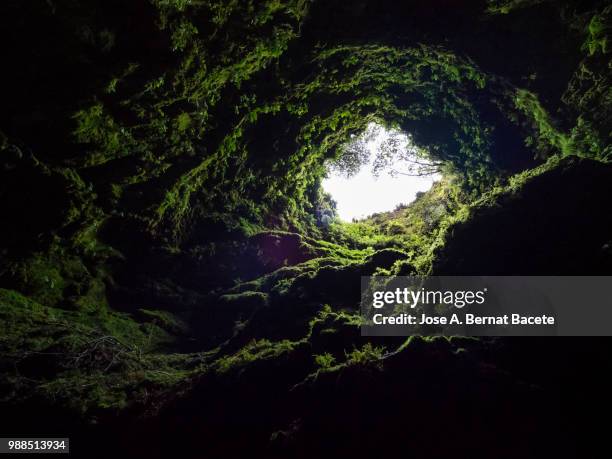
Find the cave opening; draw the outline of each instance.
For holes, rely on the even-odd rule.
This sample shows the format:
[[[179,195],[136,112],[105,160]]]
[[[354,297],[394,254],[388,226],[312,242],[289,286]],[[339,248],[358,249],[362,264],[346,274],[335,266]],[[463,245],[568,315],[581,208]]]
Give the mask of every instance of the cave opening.
[[[323,190],[328,193],[335,204],[337,217],[344,222],[361,220],[375,213],[388,212],[413,202],[419,194],[430,190],[433,184],[441,178],[443,164],[429,159],[427,150],[416,146],[410,135],[396,128],[391,128],[376,122],[371,122],[361,134],[351,136],[350,140],[342,146],[340,156],[327,164],[326,176],[322,183]]]

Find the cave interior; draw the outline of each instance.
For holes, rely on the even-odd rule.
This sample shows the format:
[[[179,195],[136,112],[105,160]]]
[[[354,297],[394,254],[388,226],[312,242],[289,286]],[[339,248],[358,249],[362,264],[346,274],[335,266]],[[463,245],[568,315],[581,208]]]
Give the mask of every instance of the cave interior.
[[[104,458],[119,448],[132,457],[259,457],[356,457],[399,453],[422,457],[588,457],[606,431],[596,418],[609,412],[610,341],[602,338],[361,337],[358,318],[360,276],[612,275],[612,106],[610,44],[612,5],[606,0],[327,0],[4,0],[0,8],[5,83],[0,86],[0,432],[15,435],[71,436],[73,450]],[[440,170],[440,180],[410,203],[351,222],[338,220],[334,202],[321,186],[331,162],[349,162],[345,146],[373,123],[403,132]]]

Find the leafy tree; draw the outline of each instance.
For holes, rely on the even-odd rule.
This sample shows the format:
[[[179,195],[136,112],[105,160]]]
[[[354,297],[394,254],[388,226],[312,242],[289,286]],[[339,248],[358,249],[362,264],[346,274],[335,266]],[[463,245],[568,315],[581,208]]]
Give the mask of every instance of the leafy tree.
[[[433,160],[427,150],[414,144],[409,135],[397,129],[388,129],[372,122],[362,134],[354,137],[342,147],[340,154],[330,165],[330,171],[340,174],[348,178],[354,176],[367,164],[372,164],[372,172],[376,177],[385,172],[393,176],[399,175],[416,176],[428,176],[441,173],[444,163],[440,161]]]

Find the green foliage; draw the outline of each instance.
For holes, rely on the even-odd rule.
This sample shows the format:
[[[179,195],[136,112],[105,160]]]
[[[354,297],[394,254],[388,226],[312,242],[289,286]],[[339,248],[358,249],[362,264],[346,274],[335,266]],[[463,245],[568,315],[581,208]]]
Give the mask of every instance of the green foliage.
[[[384,357],[385,350],[384,346],[375,346],[370,343],[366,343],[360,348],[356,348],[347,354],[347,365],[357,365],[380,364],[380,360]]]
[[[200,371],[195,367],[188,371],[189,355],[157,354],[153,352],[168,343],[169,336],[155,325],[142,326],[127,315],[101,311],[97,314],[68,311],[44,306],[14,291],[0,289],[0,364],[8,370],[0,378],[1,384],[10,384],[14,391],[12,401],[39,397],[71,409],[79,416],[88,416],[101,409],[121,409],[143,400],[147,393],[164,390],[183,380],[194,371]]]
[[[592,56],[599,51],[603,54],[607,54],[609,51],[609,34],[611,29],[610,24],[610,16],[612,12],[612,8],[608,7],[602,14],[596,14],[592,16],[587,28],[587,38],[583,45],[583,50],[588,51],[588,54]]]
[[[508,14],[514,11],[519,9],[526,8],[537,5],[552,0],[487,0],[487,11],[492,14]]]
[[[224,356],[216,360],[214,364],[215,371],[222,374],[232,371],[239,371],[243,369],[251,363],[277,358],[281,355],[291,352],[297,344],[286,340],[274,343],[266,339],[252,341],[233,355]]]
[[[27,260],[17,263],[12,266],[12,274],[21,290],[35,301],[44,304],[54,306],[63,299],[63,290],[65,286],[64,279],[60,272],[59,267],[52,261],[41,255],[36,255]]]
[[[314,357],[316,365],[317,365],[323,370],[331,368],[334,366],[336,359],[333,355],[327,352],[327,353],[316,355]]]
[[[500,130],[499,118],[516,116],[515,107],[528,122],[517,116],[514,135],[523,136],[544,159],[557,150],[607,158],[609,151],[605,120],[583,115],[572,131],[565,134],[539,103],[535,92],[514,88],[508,80],[486,73],[450,43],[414,45],[414,39],[389,43],[382,38],[365,42],[337,42],[328,37],[320,45],[299,34],[308,25],[309,0],[223,1],[152,0],[150,7],[151,17],[142,17],[155,53],[141,43],[131,43],[109,17],[76,2],[71,10],[55,5],[51,14],[66,15],[66,24],[78,23],[75,61],[91,62],[93,76],[73,107],[73,139],[78,145],[65,148],[69,167],[93,167],[100,213],[118,205],[117,213],[126,212],[155,237],[175,246],[192,237],[196,222],[205,219],[223,227],[226,234],[250,235],[268,226],[318,235],[334,216],[329,200],[322,200],[319,186],[327,161],[349,161],[352,142],[374,121],[409,134],[419,158],[427,157],[437,169],[441,164],[472,197],[503,182],[508,174],[492,157],[504,144],[494,145],[495,132]],[[609,8],[585,12],[585,50],[591,58],[608,54]],[[607,104],[606,81],[582,87],[587,78],[584,74],[576,83],[581,90],[567,92],[573,103],[582,99],[586,89],[590,103]],[[537,0],[487,1],[488,12],[505,13],[541,3]],[[391,166],[399,149],[390,144],[378,164],[382,168]],[[587,64],[591,79],[600,79],[603,71]],[[402,232],[401,225],[392,224],[392,232]],[[63,31],[69,37],[75,30]]]
[[[555,153],[549,148],[553,147],[563,155],[568,155],[573,151],[569,140],[567,136],[554,127],[549,115],[539,102],[536,95],[526,90],[521,89],[516,92],[515,103],[517,108],[527,115],[534,123],[538,133],[537,141],[534,145],[530,145],[544,157],[547,157]]]
[[[74,138],[80,154],[71,156],[69,164],[94,169],[104,178],[94,185],[104,212],[118,205],[117,213],[125,212],[155,238],[177,246],[194,236],[196,222],[205,220],[224,228],[219,233],[244,236],[272,227],[320,236],[333,218],[333,204],[320,193],[320,180],[326,173],[325,162],[348,160],[347,150],[372,121],[409,134],[418,158],[432,160],[425,166],[454,176],[461,187],[474,195],[502,182],[506,174],[492,158],[497,120],[513,108],[513,101],[502,94],[509,83],[482,71],[474,62],[446,47],[431,45],[392,45],[376,41],[368,43],[323,43],[319,46],[299,36],[308,19],[309,2],[304,0],[185,1],[155,0],[151,2],[153,20],[146,18],[156,48],[154,61],[148,60],[149,49],[135,56],[122,35],[109,26],[87,23],[95,42],[116,64],[107,70],[100,64],[92,93],[79,102],[73,114]],[[521,105],[526,113],[535,115],[537,126],[545,128],[541,137],[558,145],[562,138],[546,127],[552,124],[528,101]],[[387,169],[406,152],[391,140],[379,158],[378,169]],[[296,56],[290,45],[300,39],[304,45]],[[592,141],[584,130],[576,134],[583,143]],[[403,232],[401,226],[394,223],[392,232]],[[592,29],[597,37],[600,32],[596,20]],[[517,135],[523,134],[518,123]]]
[[[330,172],[339,173],[347,177],[355,176],[363,166],[371,162],[372,166],[372,173],[377,176],[384,172],[393,176],[400,175],[423,176],[440,173],[444,164],[431,161],[427,150],[414,146],[410,136],[397,129],[389,129],[371,122],[365,131],[340,147],[339,157],[329,163]],[[371,156],[370,149],[376,146],[377,150]]]
[[[145,317],[151,320],[153,324],[174,335],[188,334],[190,328],[186,322],[175,315],[167,311],[141,309],[138,311]]]
[[[120,127],[100,102],[78,113],[77,140],[98,145],[89,163],[98,163],[121,153],[118,145],[155,163],[156,174],[163,174],[179,156],[197,157],[187,171],[171,181],[148,217],[153,232],[170,230],[172,239],[179,241],[188,235],[190,220],[215,212],[230,231],[245,229],[244,234],[252,234],[260,228],[263,220],[274,214],[276,227],[317,234],[317,225],[328,226],[334,211],[320,197],[319,185],[326,159],[348,160],[346,142],[376,119],[414,134],[410,158],[417,151],[417,172],[424,168],[419,159],[434,158],[424,166],[438,171],[442,164],[447,172],[454,173],[469,190],[485,187],[497,179],[488,153],[490,128],[477,115],[471,94],[489,90],[489,79],[472,64],[443,49],[423,46],[411,50],[382,46],[343,46],[314,51],[315,77],[292,83],[282,82],[278,95],[266,102],[245,90],[231,117],[233,125],[215,145],[202,145],[206,152],[203,156],[196,155],[194,148],[210,128],[210,112],[219,100],[221,91],[229,85],[242,89],[242,84],[282,54],[296,31],[285,23],[275,26],[273,39],[255,32],[244,36],[246,54],[235,52],[239,47],[228,48],[227,55],[206,56],[206,50],[214,35],[205,35],[193,13],[208,9],[213,12],[213,28],[219,31],[229,27],[228,16],[244,17],[234,4],[187,4],[179,6],[159,3],[162,13],[161,29],[173,31],[174,51],[183,59],[175,72],[150,80],[143,91],[121,100],[120,104],[142,121],[137,125]],[[288,142],[287,149],[277,152],[274,164],[257,164],[247,138],[264,120],[287,119],[283,142]],[[296,19],[303,18],[305,3],[266,2],[262,8],[250,7],[248,14],[260,18],[251,25],[275,23],[278,14],[287,14]],[[390,140],[376,161],[379,169],[391,168],[398,155],[405,159],[407,150],[398,149],[398,143]],[[441,142],[424,135],[419,123],[434,124],[451,125],[452,133]],[[310,101],[332,99],[351,94],[349,102],[316,113],[310,111]],[[391,96],[388,89],[399,86],[403,87],[402,94]],[[149,172],[144,172],[136,181],[153,180]],[[261,205],[254,204],[254,193],[264,198]],[[223,193],[230,180],[236,189]],[[223,196],[223,208],[213,207]],[[404,102],[414,99],[423,100],[417,104]],[[132,78],[128,71],[121,81]]]
[[[438,237],[440,232],[457,214],[467,201],[459,186],[450,179],[445,179],[434,184],[430,191],[420,194],[414,202],[408,205],[401,205],[394,211],[371,215],[366,219],[350,223],[346,223],[337,221],[330,226],[326,233],[327,237],[337,243],[350,247],[372,251],[387,248],[397,248],[407,252],[414,266],[426,266],[431,260],[431,253],[430,248]],[[404,263],[398,263],[397,270],[408,268]]]
[[[96,165],[110,160],[130,149],[134,142],[129,133],[123,128],[118,125],[108,113],[106,113],[102,104],[98,102],[86,109],[78,111],[74,116],[77,126],[74,132],[75,140],[80,143],[92,145],[95,149],[90,155],[86,162],[87,165]]]
[[[494,177],[487,151],[490,141],[487,127],[478,118],[464,88],[477,92],[484,90],[488,83],[486,76],[468,61],[463,61],[452,54],[441,49],[425,47],[404,49],[373,45],[360,47],[348,46],[326,49],[316,56],[317,72],[312,80],[296,86],[301,101],[305,104],[311,99],[331,99],[350,94],[350,101],[330,112],[326,119],[320,116],[313,117],[310,125],[302,129],[302,142],[320,145],[321,156],[334,158],[349,173],[364,160],[363,148],[357,148],[368,139],[367,125],[372,121],[381,120],[383,124],[398,127],[411,134],[416,151],[425,151],[435,162],[445,162],[450,170],[462,171],[459,176],[466,176],[465,185],[469,187],[482,186]],[[452,129],[454,133],[441,142],[425,135],[425,130],[439,122],[445,124],[444,129]],[[480,176],[473,175],[466,166],[468,162],[482,164],[486,172]],[[395,154],[380,156],[380,168],[388,167]],[[399,86],[403,89],[401,95],[386,94],[385,90]],[[348,142],[351,136],[366,131],[361,142]],[[389,144],[383,152],[402,152]],[[442,90],[436,81],[444,81],[448,84]],[[405,105],[405,101],[421,100],[424,102]],[[464,87],[460,93],[457,87]]]
[[[562,98],[563,102],[576,114],[576,123],[570,134],[572,143],[577,154],[586,157],[607,161],[612,157],[612,134],[609,128],[612,117],[612,86],[609,53],[610,32],[612,28],[612,7],[608,6],[592,14],[586,26],[580,25],[586,28],[586,39],[582,48],[586,55],[574,73]]]
[[[573,155],[608,161],[612,153],[610,142],[609,122],[611,117],[609,108],[612,97],[609,74],[607,70],[609,60],[599,61],[594,57],[598,50],[607,55],[607,44],[612,7],[607,7],[600,13],[593,15],[587,28],[587,40],[583,46],[588,55],[575,72],[562,99],[577,114],[575,126],[567,133],[558,128],[550,115],[543,107],[534,93],[524,89],[517,89],[515,97],[515,106],[526,115],[535,129],[535,134],[526,138],[527,145],[532,148],[544,159],[557,154],[562,156]]]

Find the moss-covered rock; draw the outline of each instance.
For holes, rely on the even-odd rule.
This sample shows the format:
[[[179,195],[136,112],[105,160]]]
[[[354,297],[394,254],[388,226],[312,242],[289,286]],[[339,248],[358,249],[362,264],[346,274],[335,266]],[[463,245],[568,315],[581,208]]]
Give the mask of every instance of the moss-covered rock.
[[[568,158],[532,174],[526,174],[520,180],[522,185],[486,196],[470,208],[469,216],[448,228],[444,245],[440,246],[435,255],[432,272],[438,275],[559,275],[602,274],[612,272],[612,260],[608,249],[612,232],[612,220],[607,209],[607,197],[612,190],[612,170],[610,166],[590,160]]]

